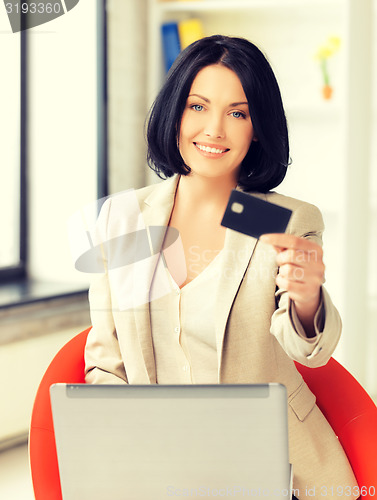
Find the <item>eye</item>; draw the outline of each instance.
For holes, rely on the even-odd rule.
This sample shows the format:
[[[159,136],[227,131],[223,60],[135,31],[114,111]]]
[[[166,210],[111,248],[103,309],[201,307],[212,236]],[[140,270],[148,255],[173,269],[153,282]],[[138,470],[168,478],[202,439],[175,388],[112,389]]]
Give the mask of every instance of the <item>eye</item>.
[[[234,111],[230,114],[234,117],[238,119],[241,118],[245,118],[246,116],[245,114],[239,111]]]
[[[195,111],[198,111],[199,112],[203,110],[204,109],[203,105],[198,104],[194,104],[189,107]]]

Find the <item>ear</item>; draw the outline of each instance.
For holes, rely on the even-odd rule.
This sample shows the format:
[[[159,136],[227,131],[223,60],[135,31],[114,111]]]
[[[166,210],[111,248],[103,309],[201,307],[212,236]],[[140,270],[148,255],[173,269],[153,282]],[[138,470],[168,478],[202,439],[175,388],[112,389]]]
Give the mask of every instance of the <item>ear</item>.
[[[258,142],[258,139],[255,135],[252,139],[252,142]]]

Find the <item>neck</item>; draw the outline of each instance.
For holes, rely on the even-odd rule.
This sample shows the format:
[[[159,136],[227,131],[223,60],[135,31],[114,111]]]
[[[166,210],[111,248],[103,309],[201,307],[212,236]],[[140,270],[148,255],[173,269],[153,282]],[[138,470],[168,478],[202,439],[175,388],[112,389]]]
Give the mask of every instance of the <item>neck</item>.
[[[229,198],[231,191],[236,187],[237,183],[236,179],[232,176],[222,177],[216,178],[204,177],[193,174],[190,174],[186,176],[180,176],[177,194],[180,198],[184,202],[197,207],[205,205],[206,206],[225,207]]]

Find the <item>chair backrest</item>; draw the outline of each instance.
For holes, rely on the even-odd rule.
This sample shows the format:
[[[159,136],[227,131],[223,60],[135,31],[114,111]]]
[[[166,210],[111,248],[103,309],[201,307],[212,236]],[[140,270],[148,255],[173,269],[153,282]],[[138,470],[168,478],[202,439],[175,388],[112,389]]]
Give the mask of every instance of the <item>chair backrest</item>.
[[[366,392],[351,374],[332,357],[325,366],[318,368],[308,368],[296,362],[296,366],[311,390],[316,396],[318,405],[337,435],[349,459],[364,499],[375,499],[377,494],[377,423],[377,408]],[[29,440],[29,455],[35,500],[62,500],[49,392],[49,387],[55,383],[84,383],[84,348],[90,327],[73,338],[57,353],[43,376],[36,395],[32,413]]]
[[[362,497],[366,499],[376,498],[377,494],[377,407],[367,393],[352,375],[332,357],[326,365],[318,368],[309,368],[296,363],[296,367],[313,393],[315,394],[318,406],[332,427],[342,445],[352,467],[359,486]]]
[[[29,437],[29,457],[35,500],[62,500],[54,432],[49,391],[50,386],[55,383],[84,383],[84,348],[90,327],[73,338],[66,344],[62,348],[52,360],[41,381],[35,399],[32,413]]]

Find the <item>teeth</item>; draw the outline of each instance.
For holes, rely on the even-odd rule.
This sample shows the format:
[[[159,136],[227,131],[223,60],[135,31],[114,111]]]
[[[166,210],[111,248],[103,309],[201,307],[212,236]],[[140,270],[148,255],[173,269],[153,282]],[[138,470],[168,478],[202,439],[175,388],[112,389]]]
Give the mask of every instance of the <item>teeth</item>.
[[[227,150],[223,150],[214,148],[207,147],[199,144],[196,144],[196,147],[201,150],[207,152],[211,153],[215,153],[219,154],[224,152]]]

